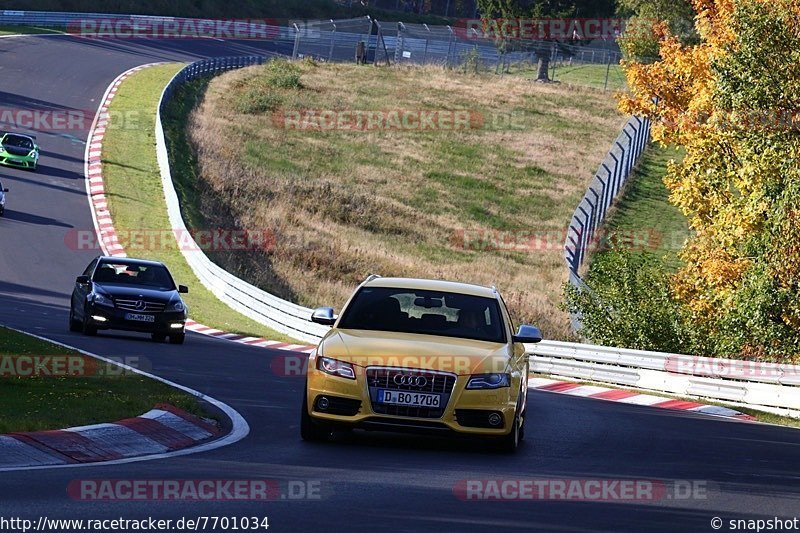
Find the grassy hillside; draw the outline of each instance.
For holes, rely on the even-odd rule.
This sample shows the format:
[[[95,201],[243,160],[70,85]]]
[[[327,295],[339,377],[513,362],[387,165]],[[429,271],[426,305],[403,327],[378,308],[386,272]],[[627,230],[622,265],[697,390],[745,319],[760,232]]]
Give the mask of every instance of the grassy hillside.
[[[216,255],[214,259],[229,270],[284,297],[312,306],[328,303],[340,308],[355,285],[371,273],[443,278],[498,286],[518,319],[540,324],[549,337],[566,338],[569,334],[568,317],[558,309],[566,273],[561,253],[566,223],[623,122],[611,96],[593,90],[534,84],[520,78],[463,74],[439,68],[383,68],[305,63],[248,68],[213,79],[204,96],[202,87],[192,86],[175,101],[203,100],[190,121],[188,137],[173,143],[173,157],[184,198],[194,199],[193,221],[196,226],[228,227],[232,225],[275,235],[275,247],[266,253]],[[292,126],[293,112],[306,116],[310,109],[343,117],[353,113],[401,111],[467,113],[470,128],[411,131],[405,128],[350,128],[320,129]],[[182,122],[180,109],[170,118],[173,124]]]

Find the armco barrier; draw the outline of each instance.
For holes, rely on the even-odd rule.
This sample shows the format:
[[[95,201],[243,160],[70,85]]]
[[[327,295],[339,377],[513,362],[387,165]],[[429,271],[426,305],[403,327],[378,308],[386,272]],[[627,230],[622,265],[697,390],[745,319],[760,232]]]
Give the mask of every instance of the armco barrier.
[[[540,345],[527,345],[533,372],[581,380],[602,382],[684,396],[701,397],[724,402],[730,402],[800,418],[800,366],[692,356],[551,341],[543,341]]]
[[[230,307],[260,323],[305,342],[317,343],[329,328],[310,322],[312,310],[281,299],[237,278],[212,262],[192,241],[189,246],[181,247],[185,259],[204,286]],[[259,56],[241,57],[219,58],[200,61],[188,65],[175,75],[162,93],[156,119],[156,145],[158,162],[171,226],[177,234],[189,235],[181,213],[178,197],[171,176],[168,153],[161,117],[165,105],[177,86],[193,79],[228,70],[264,63],[268,58]]]

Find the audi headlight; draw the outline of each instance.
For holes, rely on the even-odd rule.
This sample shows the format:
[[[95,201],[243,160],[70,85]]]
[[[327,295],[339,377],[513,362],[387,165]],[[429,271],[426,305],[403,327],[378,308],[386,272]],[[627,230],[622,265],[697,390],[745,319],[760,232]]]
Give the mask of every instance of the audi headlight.
[[[469,380],[466,389],[496,389],[510,386],[510,374],[504,373],[493,373],[491,374],[484,374],[472,375]]]
[[[114,307],[114,304],[110,297],[104,295],[99,293],[96,293],[93,300],[94,304],[109,307]]]
[[[317,369],[328,374],[355,380],[355,375],[354,368],[352,364],[325,357],[317,357]]]
[[[181,312],[185,310],[186,308],[182,301],[178,301],[173,303],[172,303],[167,306],[166,311],[171,312]]]

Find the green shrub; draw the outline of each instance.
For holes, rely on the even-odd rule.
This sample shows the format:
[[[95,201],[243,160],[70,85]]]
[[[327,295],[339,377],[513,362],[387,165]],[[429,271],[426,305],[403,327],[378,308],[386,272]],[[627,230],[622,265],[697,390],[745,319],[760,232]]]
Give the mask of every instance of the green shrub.
[[[652,350],[679,353],[692,353],[698,349],[697,336],[692,330],[686,312],[674,296],[670,284],[670,275],[655,255],[642,253],[633,254],[619,249],[597,254],[585,278],[585,287],[579,290],[571,285],[565,285],[566,308],[569,312],[580,316],[582,325],[581,335],[598,344],[645,350]]]
[[[301,78],[301,72],[298,66],[286,60],[276,60],[268,62],[265,66],[263,79],[267,86],[284,89],[298,89],[302,88]]]
[[[267,87],[261,86],[256,86],[247,90],[238,96],[236,103],[236,108],[238,112],[249,114],[257,114],[275,110],[282,105],[283,99],[280,95],[275,93]]]

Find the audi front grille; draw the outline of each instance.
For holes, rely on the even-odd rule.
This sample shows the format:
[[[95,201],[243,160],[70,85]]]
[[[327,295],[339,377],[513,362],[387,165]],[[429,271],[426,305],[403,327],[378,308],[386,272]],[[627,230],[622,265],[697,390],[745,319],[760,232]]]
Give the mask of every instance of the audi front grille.
[[[456,382],[456,374],[417,369],[403,369],[379,367],[371,367],[366,369],[366,374],[372,408],[373,412],[384,415],[420,418],[442,418]],[[429,393],[441,395],[439,407],[425,407],[394,405],[377,403],[376,399],[379,389],[417,393]],[[425,378],[423,379],[408,379],[409,376]]]

